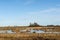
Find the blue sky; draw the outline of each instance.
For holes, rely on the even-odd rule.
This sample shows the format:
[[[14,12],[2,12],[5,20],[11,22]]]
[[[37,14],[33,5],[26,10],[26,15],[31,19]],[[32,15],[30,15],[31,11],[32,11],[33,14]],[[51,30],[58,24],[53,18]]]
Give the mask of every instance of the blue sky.
[[[30,21],[31,23],[36,22],[41,25],[47,25],[51,24],[56,25],[60,25],[60,0],[0,0],[0,26],[4,26],[13,25],[29,25]]]

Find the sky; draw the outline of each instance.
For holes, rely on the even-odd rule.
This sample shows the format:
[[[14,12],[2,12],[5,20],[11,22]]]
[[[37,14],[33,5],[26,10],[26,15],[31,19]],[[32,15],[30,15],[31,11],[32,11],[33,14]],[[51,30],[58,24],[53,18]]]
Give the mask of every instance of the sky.
[[[24,26],[29,25],[29,23],[34,23],[35,22],[41,25],[60,25],[60,0],[0,0],[0,26],[8,26],[13,25],[15,26],[20,25],[18,26],[26,25]]]

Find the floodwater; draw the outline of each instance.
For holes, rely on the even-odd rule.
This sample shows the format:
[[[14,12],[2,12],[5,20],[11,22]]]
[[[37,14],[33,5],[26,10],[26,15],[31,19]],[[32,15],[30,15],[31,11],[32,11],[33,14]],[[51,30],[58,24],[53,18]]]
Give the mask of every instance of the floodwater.
[[[42,30],[30,30],[27,32],[25,31],[27,30],[23,30],[19,31],[22,32],[31,33],[55,33],[60,34],[60,32],[46,32]],[[12,32],[12,30],[0,30],[0,33],[15,33],[17,32]]]

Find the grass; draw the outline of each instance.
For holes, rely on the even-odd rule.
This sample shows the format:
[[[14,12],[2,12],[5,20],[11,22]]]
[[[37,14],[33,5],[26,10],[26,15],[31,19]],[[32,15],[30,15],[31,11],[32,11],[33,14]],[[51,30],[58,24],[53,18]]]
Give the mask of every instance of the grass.
[[[51,40],[60,40],[60,34],[42,34],[30,33],[32,34],[28,33],[19,33],[15,34],[0,34],[0,40],[48,40],[46,39]]]
[[[5,33],[7,34],[0,34],[0,40],[60,40],[60,34],[50,33],[39,33],[41,34],[35,33],[19,33],[11,34]],[[52,29],[52,31],[56,31],[60,32],[60,27],[8,27],[2,28],[1,26],[0,30],[10,30],[10,29],[14,31],[15,31],[19,32],[17,31],[22,30],[27,29],[27,30],[32,28],[37,29],[39,29],[47,31],[48,29]]]

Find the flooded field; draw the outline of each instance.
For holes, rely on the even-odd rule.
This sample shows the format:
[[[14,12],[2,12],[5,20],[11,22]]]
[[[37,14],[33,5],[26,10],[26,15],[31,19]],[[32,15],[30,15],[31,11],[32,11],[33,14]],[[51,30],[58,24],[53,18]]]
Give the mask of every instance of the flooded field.
[[[8,27],[2,28],[1,26],[0,31],[0,40],[60,40],[60,27]]]

